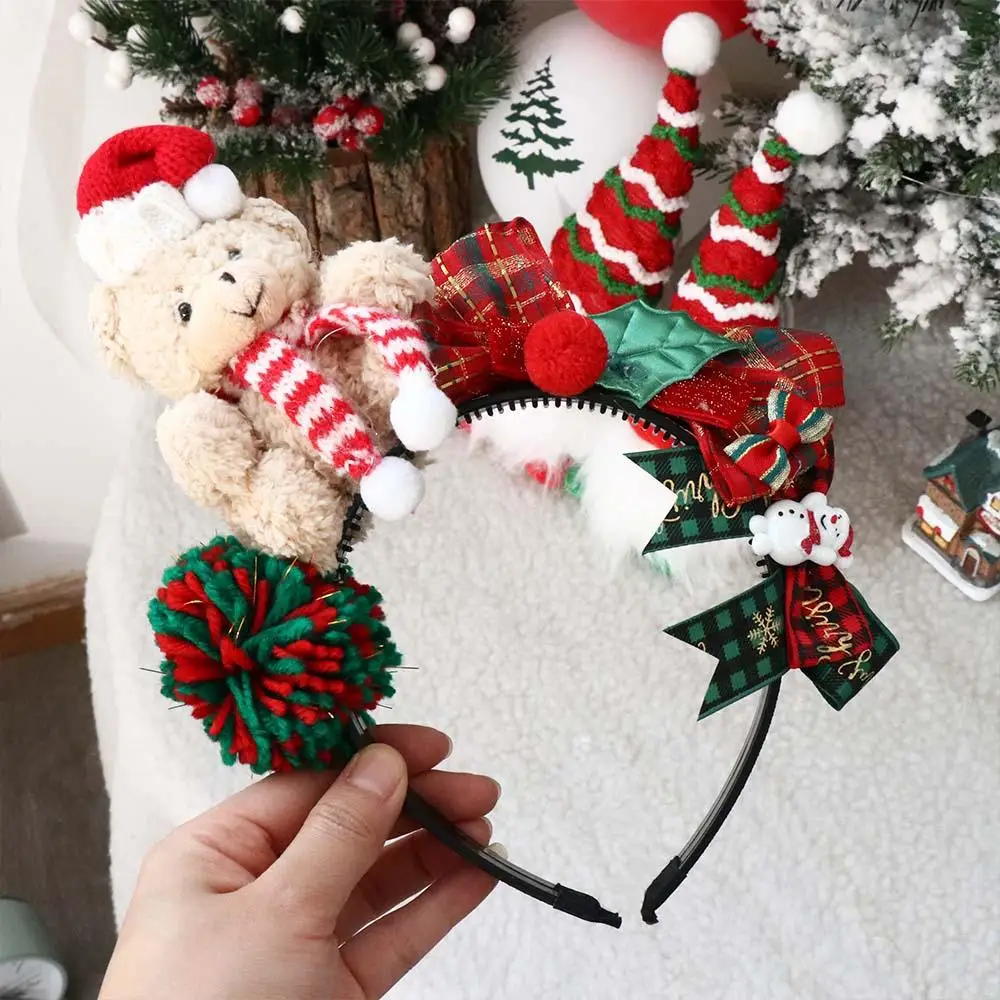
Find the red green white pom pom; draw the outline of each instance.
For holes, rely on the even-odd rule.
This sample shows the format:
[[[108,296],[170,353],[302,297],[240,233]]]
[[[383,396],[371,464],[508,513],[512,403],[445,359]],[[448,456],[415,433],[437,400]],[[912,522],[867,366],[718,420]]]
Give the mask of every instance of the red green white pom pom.
[[[608,358],[608,346],[605,337],[593,319],[570,310],[549,315],[534,324],[525,338],[524,351],[525,368],[533,384],[544,391],[558,396],[574,396],[591,388],[604,371]]]
[[[380,593],[355,581],[348,570],[324,575],[312,566],[246,548],[232,538],[219,538],[185,553],[166,573],[148,612],[158,646],[163,654],[161,691],[167,698],[190,707],[210,738],[219,744],[225,764],[244,763],[256,773],[297,768],[324,768],[334,765],[336,754],[349,752],[345,728],[352,713],[362,716],[393,693],[391,671],[401,660],[383,620]]]

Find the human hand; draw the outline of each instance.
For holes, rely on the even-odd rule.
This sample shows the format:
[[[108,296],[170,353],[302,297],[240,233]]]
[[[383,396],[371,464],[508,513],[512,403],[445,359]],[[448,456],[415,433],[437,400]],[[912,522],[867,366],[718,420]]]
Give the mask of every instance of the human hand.
[[[492,831],[486,816],[499,798],[499,785],[487,777],[431,770],[450,753],[450,739],[436,730],[414,726],[380,726],[376,731],[380,743],[365,749],[338,775],[304,771],[269,776],[173,832],[147,855],[100,994],[100,1000],[367,1000],[382,996],[488,895],[496,883],[400,815],[407,783],[474,838],[486,844]]]

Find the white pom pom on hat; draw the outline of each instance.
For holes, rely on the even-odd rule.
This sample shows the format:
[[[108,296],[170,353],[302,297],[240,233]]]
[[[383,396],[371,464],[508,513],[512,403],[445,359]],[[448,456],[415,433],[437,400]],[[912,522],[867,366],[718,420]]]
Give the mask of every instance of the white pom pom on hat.
[[[194,212],[204,221],[213,221],[236,216],[242,211],[245,199],[238,180],[232,170],[222,164],[214,163],[201,168],[185,183],[182,189],[183,197]]]
[[[804,155],[819,156],[826,152],[841,140],[846,133],[847,126],[843,112],[839,105],[809,90],[804,89],[793,92],[780,104],[772,124],[778,133],[794,150]]]
[[[667,67],[696,76],[704,75],[714,66],[719,54],[721,42],[721,32],[715,21],[706,15],[698,12],[685,12],[673,19],[664,32],[662,43],[662,56]]]

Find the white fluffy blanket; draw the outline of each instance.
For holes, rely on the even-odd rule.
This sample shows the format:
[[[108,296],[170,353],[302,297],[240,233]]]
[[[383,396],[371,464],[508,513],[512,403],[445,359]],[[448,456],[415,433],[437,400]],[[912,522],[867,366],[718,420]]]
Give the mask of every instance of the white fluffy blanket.
[[[413,670],[401,673],[392,719],[438,724],[456,737],[455,767],[489,771],[505,786],[494,824],[514,859],[546,877],[589,891],[626,918],[621,931],[579,923],[502,888],[392,994],[404,1000],[500,1000],[674,997],[723,1000],[989,1000],[1000,997],[1000,603],[973,605],[900,543],[899,528],[921,490],[920,468],[960,431],[965,412],[978,404],[1000,416],[1000,401],[961,391],[944,373],[949,347],[933,340],[889,356],[879,351],[872,332],[880,314],[878,281],[856,268],[801,311],[800,326],[824,326],[840,340],[847,366],[849,407],[839,416],[837,497],[857,524],[857,559],[850,576],[902,642],[903,651],[845,711],[835,714],[803,677],[788,676],[761,762],[729,822],[653,928],[640,923],[643,887],[689,836],[726,776],[752,712],[750,699],[697,725],[695,716],[714,664],[657,630],[752,583],[749,570],[710,574],[692,590],[633,564],[611,573],[586,538],[572,504],[515,481],[456,441],[430,470],[427,501],[411,522],[380,528],[355,556],[357,575],[383,588],[390,622]],[[111,804],[111,866],[116,910],[122,914],[142,854],[158,836],[245,783],[247,775],[222,767],[212,746],[184,710],[170,711],[158,691],[144,607],[168,561],[218,527],[174,490],[152,442],[153,404],[141,413],[110,493],[92,559],[87,611],[94,703]]]

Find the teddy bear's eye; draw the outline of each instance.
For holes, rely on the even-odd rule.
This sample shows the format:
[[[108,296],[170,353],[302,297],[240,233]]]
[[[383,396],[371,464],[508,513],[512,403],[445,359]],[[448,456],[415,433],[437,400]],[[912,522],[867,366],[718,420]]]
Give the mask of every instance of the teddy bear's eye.
[[[231,260],[239,258],[241,255],[241,250],[237,248],[230,248],[228,251],[228,258]]]
[[[192,314],[192,306],[187,302],[180,302],[177,307],[177,313],[178,317],[182,323],[186,323],[190,321]]]

